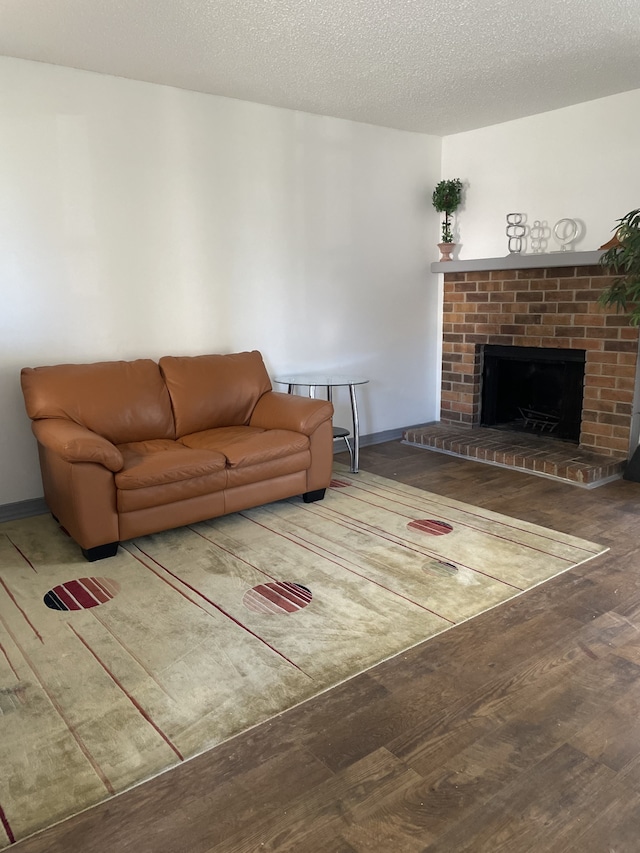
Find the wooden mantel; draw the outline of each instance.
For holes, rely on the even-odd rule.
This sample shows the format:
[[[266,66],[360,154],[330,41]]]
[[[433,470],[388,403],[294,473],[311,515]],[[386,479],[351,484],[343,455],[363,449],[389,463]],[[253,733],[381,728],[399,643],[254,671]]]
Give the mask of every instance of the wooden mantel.
[[[431,271],[435,273],[449,273],[520,269],[551,268],[575,266],[591,266],[598,263],[604,251],[596,250],[594,251],[561,251],[550,253],[541,253],[533,254],[515,253],[509,254],[504,257],[456,260],[444,262],[432,262]]]

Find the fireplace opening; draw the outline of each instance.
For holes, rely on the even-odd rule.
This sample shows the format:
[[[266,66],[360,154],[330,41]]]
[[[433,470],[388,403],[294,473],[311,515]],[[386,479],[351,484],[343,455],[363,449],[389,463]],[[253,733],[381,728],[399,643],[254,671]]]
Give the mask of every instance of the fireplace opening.
[[[580,350],[490,345],[484,345],[483,350],[483,365],[480,425],[538,433],[579,443],[581,421],[586,351]]]

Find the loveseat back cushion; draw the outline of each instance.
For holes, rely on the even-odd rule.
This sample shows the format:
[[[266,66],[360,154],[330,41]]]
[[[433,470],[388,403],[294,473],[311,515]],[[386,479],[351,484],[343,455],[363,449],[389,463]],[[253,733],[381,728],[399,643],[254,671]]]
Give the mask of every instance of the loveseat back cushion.
[[[131,361],[100,362],[91,364],[67,364],[22,369],[21,381],[27,412],[31,419],[58,418],[71,420],[106,438],[114,444],[153,439],[174,439],[175,433],[170,399],[158,365],[149,358]]]
[[[271,390],[272,386],[261,355],[258,351],[238,353],[180,357],[168,356],[161,358],[159,364],[171,397],[176,427],[176,438],[201,431],[219,427],[247,425],[257,402],[264,393]]]

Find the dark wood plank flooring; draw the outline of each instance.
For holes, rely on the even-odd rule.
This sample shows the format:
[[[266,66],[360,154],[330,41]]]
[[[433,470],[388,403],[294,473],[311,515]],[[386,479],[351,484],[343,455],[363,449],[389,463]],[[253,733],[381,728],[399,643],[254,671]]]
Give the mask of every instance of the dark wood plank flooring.
[[[261,850],[300,853],[530,853],[639,853],[640,844],[640,485],[620,480],[592,491],[391,442],[361,450],[361,468],[428,490],[608,545],[610,552],[433,639],[151,781],[14,846],[11,853],[254,853]]]

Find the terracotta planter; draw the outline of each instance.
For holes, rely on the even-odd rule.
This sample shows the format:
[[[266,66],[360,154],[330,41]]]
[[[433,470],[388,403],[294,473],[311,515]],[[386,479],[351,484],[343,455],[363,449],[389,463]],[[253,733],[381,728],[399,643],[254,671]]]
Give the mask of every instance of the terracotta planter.
[[[441,254],[440,260],[441,262],[453,260],[452,255],[456,245],[455,243],[449,243],[443,242],[438,244]]]

